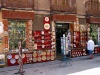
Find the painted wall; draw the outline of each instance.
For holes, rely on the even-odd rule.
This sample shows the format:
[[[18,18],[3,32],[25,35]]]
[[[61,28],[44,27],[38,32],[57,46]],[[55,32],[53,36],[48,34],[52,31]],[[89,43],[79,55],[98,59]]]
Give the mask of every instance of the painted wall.
[[[85,0],[76,0],[77,5],[76,3],[77,9],[77,14],[80,15],[85,15]]]
[[[34,0],[34,6],[35,10],[37,10],[39,11],[35,11],[35,13],[44,14],[49,14],[49,12],[48,12],[50,9],[50,0]]]

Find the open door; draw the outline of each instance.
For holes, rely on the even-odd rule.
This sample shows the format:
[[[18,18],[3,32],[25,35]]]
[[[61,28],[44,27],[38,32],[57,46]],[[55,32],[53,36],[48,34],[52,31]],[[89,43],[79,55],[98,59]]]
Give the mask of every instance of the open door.
[[[67,32],[69,28],[69,24],[67,23],[56,23],[56,58],[58,59],[62,58],[63,53],[62,55],[61,44],[61,37],[63,37],[63,34],[67,35]]]

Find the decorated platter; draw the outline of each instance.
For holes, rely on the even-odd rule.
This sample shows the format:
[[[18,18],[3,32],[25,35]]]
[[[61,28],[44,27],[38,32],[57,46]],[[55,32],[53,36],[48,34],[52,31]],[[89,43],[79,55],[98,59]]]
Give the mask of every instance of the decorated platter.
[[[46,60],[46,56],[44,56],[46,55],[42,56],[42,60]]]
[[[49,21],[49,17],[45,17],[45,21],[48,22]]]
[[[12,55],[10,54],[6,56],[8,57],[6,58],[11,59],[12,57]]]
[[[19,57],[19,55],[15,55],[15,59],[18,59]]]
[[[16,61],[13,57],[10,61],[11,64],[15,64]]]
[[[44,29],[48,30],[49,28],[50,30],[50,24],[49,23],[45,23],[44,25]]]

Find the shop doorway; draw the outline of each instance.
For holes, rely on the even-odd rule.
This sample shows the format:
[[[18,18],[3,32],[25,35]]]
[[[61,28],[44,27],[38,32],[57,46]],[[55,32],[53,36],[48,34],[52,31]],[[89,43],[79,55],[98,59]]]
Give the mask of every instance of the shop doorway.
[[[62,38],[64,33],[67,37],[67,32],[69,29],[69,23],[56,23],[56,57],[57,59],[61,59],[63,55],[62,53],[61,46],[61,36]]]

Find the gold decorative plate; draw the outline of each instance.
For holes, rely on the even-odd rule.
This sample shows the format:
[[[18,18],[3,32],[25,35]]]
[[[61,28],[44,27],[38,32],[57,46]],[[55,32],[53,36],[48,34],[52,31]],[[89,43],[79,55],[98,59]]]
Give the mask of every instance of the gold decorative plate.
[[[54,60],[54,56],[51,56],[51,60]]]
[[[37,58],[33,58],[33,62],[36,62],[37,60]]]
[[[50,30],[50,24],[46,23],[44,25],[44,29],[48,30],[49,28]]]
[[[42,56],[42,60],[46,60],[46,56]]]

